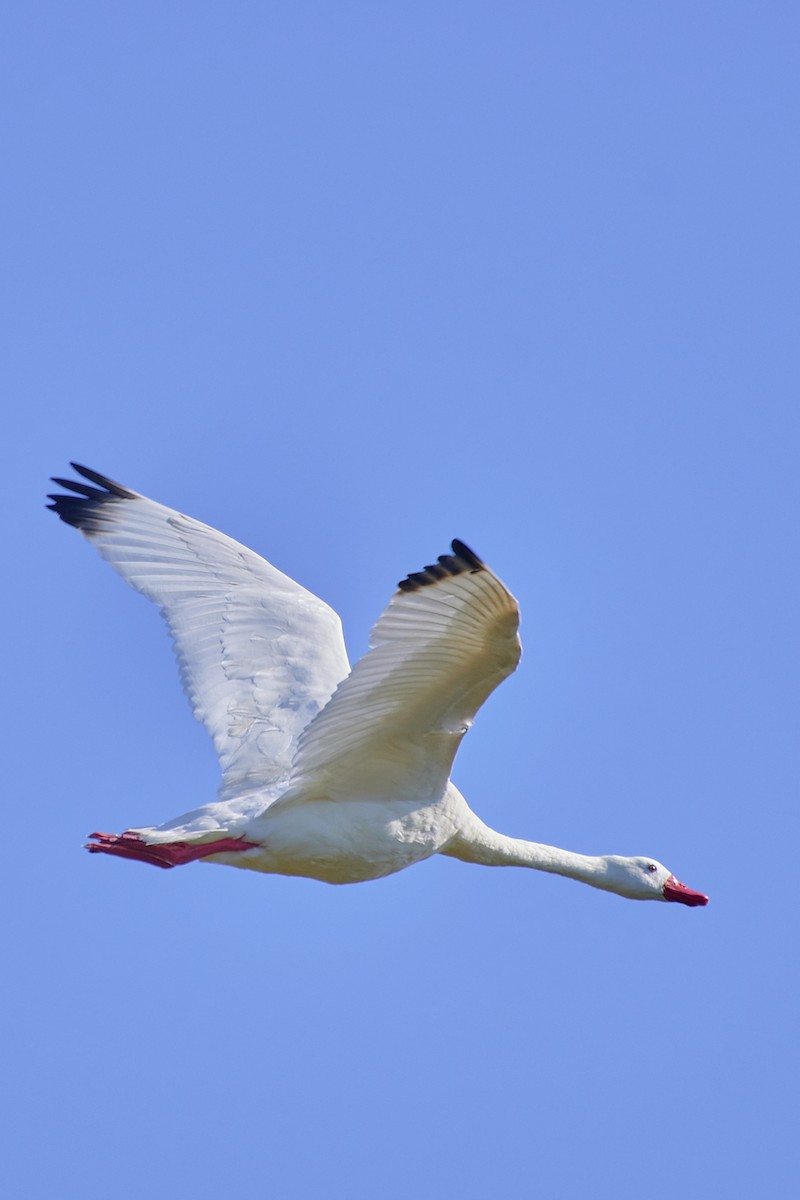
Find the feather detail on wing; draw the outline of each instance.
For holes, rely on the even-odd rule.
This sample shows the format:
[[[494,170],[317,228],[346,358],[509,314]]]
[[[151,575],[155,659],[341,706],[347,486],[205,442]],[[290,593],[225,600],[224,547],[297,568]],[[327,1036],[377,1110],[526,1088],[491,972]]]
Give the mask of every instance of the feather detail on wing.
[[[210,733],[224,772],[220,796],[226,800],[249,788],[263,787],[287,776],[301,730],[318,714],[349,669],[339,618],[332,609],[253,552],[210,527],[137,494],[88,469],[72,463],[75,470],[97,487],[62,479],[53,481],[74,494],[51,496],[53,508],[63,521],[77,527],[125,580],[159,606],[173,638],[183,684],[194,714]]]
[[[358,796],[422,798],[438,793],[445,785],[460,741],[481,704],[501,681],[514,671],[520,656],[518,604],[498,578],[461,542],[453,541],[453,555],[441,555],[437,563],[405,578],[371,632],[370,648],[299,739],[287,800],[297,783],[306,794],[328,795],[336,799]]]

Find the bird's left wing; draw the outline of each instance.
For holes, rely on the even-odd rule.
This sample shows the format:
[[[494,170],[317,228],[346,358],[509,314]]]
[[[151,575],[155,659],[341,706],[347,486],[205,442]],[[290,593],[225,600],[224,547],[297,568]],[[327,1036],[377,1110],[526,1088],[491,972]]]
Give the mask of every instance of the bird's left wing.
[[[461,542],[453,541],[453,554],[440,556],[437,563],[407,577],[372,630],[369,652],[359,661],[318,716],[306,727],[299,740],[286,802],[290,803],[294,783],[302,796],[422,798],[440,793],[447,780],[455,753],[478,708],[499,683],[515,670],[520,656],[518,603],[499,579]]]
[[[349,669],[339,617],[331,608],[252,551],[214,529],[132,491],[95,472],[73,463],[74,469],[92,485],[64,479],[53,480],[71,494],[51,496],[51,506],[66,523],[76,527],[126,581],[158,605],[172,633],[183,685],[196,718],[208,728],[223,768],[221,799],[229,799],[246,789],[263,787],[287,776],[301,730],[320,711]]]

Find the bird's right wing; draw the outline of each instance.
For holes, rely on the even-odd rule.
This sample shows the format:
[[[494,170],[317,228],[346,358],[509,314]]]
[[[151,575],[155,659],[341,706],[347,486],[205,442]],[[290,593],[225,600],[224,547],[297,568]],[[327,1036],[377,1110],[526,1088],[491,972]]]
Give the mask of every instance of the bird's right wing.
[[[183,685],[195,715],[210,733],[224,772],[220,795],[227,800],[244,790],[266,786],[287,776],[300,733],[321,709],[349,670],[340,621],[332,609],[252,551],[214,529],[132,491],[91,470],[72,464],[76,471],[95,486],[63,479],[53,481],[73,494],[51,496],[52,507],[63,521],[77,528],[127,582],[158,605],[172,633]]]
[[[301,734],[288,791],[278,804],[293,803],[293,790],[300,799],[317,795],[334,799],[356,797],[424,799],[441,793],[446,783],[456,751],[475,714],[492,690],[516,668],[520,655],[518,604],[503,584],[462,542],[454,541],[453,552],[404,580],[372,631],[370,649],[338,687],[329,703]]]

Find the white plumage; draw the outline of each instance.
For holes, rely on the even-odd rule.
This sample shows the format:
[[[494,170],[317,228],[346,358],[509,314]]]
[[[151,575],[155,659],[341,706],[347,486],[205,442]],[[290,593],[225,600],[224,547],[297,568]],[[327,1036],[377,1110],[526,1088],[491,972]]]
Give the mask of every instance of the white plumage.
[[[338,617],[331,608],[247,548],[215,530],[117,484],[92,470],[71,464],[88,483],[54,479],[71,494],[51,496],[51,506],[64,521],[78,528],[123,578],[160,607],[174,640],[182,681],[194,714],[210,732],[223,771],[218,799],[155,828],[129,829],[123,835],[93,834],[88,849],[169,867],[197,859],[339,883],[377,878],[438,853],[489,865],[521,865],[566,875],[631,898],[674,899],[693,906],[708,902],[652,859],[584,856],[499,835],[479,821],[449,779],[454,756],[480,705],[519,662],[518,606],[506,586],[461,542],[453,541],[453,553],[404,579],[372,631],[369,652],[350,670]]]

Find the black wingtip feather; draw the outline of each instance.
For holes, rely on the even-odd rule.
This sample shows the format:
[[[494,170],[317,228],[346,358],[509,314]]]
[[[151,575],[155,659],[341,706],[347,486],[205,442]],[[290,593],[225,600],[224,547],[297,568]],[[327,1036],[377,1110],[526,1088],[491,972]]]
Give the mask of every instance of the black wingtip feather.
[[[458,539],[454,539],[451,544],[453,550],[456,556],[466,561],[472,570],[479,570],[485,568],[485,563],[464,543]]]
[[[53,501],[47,508],[55,512],[61,520],[87,534],[94,532],[101,526],[103,509],[110,503],[123,499],[138,499],[137,494],[108,478],[76,463],[70,463],[75,471],[99,487],[91,487],[77,481],[53,477],[53,482],[75,494],[69,495],[49,494],[48,499]]]
[[[471,549],[458,539],[454,539],[451,544],[453,555],[439,555],[437,564],[426,566],[422,571],[411,573],[397,584],[400,591],[409,592],[418,590],[423,587],[433,585],[451,576],[462,574],[468,571],[473,573],[485,569],[485,565]]]
[[[75,462],[70,462],[72,468],[85,478],[98,485],[109,493],[119,498],[134,499],[138,495],[107,477],[81,465]]]

